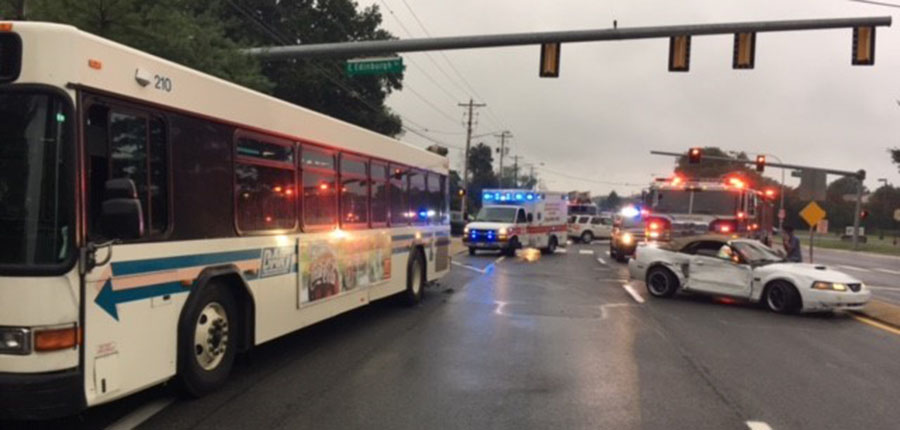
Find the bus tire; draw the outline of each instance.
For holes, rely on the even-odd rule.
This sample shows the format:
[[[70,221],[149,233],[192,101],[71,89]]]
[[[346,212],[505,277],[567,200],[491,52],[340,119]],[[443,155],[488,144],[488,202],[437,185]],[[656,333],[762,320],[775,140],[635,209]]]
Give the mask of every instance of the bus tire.
[[[227,379],[233,366],[237,349],[237,338],[239,331],[239,324],[236,300],[225,285],[213,279],[189,298],[179,323],[178,344],[178,376],[182,387],[190,396],[199,397],[205,395],[221,387]]]
[[[425,264],[422,252],[419,248],[414,248],[410,256],[407,269],[406,289],[401,295],[402,304],[409,306],[413,306],[420,302],[423,296],[424,289],[426,282]]]

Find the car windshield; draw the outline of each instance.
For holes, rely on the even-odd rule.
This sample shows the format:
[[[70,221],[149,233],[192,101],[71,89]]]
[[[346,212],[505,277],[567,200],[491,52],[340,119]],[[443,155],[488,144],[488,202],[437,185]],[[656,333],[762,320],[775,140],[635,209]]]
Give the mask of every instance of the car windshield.
[[[656,190],[657,202],[653,210],[660,213],[685,214],[724,215],[734,214],[738,210],[739,194],[729,191],[722,190],[710,191],[672,190]]]
[[[73,183],[70,159],[72,150],[68,123],[70,115],[62,98],[55,95],[32,92],[11,91],[0,94],[0,244],[0,267],[23,268],[59,264],[69,259],[73,245]]]
[[[776,254],[773,250],[758,242],[742,241],[734,242],[731,244],[745,260],[751,263],[760,264],[779,262],[783,261],[783,258]]]
[[[491,206],[489,207],[482,207],[478,213],[476,219],[477,221],[486,222],[494,222],[513,223],[516,221],[517,207],[503,207]]]

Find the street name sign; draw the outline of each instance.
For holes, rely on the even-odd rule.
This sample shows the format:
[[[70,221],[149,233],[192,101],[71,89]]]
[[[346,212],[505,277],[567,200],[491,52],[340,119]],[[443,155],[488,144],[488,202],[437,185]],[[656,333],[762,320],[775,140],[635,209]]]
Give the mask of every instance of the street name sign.
[[[826,214],[825,210],[820,207],[815,201],[811,201],[803,210],[800,211],[800,215],[807,223],[811,227],[813,227],[825,218]]]
[[[395,74],[403,72],[404,68],[402,57],[380,57],[378,58],[369,58],[351,59],[347,61],[345,69],[348,76],[374,75]]]

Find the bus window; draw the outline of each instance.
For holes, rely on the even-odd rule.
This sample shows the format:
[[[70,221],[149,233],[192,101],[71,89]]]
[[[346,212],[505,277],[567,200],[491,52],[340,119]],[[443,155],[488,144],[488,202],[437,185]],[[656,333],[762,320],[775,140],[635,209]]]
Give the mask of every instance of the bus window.
[[[296,221],[294,151],[292,146],[280,145],[246,137],[239,137],[236,144],[235,181],[237,227],[241,231],[259,231],[293,229]]]
[[[340,196],[341,224],[345,227],[357,228],[366,226],[368,222],[368,163],[358,158],[341,155],[341,183]]]
[[[408,225],[410,221],[409,212],[408,187],[408,167],[391,164],[391,168],[390,191],[389,193],[391,204],[391,222],[392,226]]]
[[[432,218],[432,223],[437,224],[442,224],[448,222],[445,220],[446,214],[446,207],[445,203],[446,191],[446,176],[430,173],[428,177],[428,193],[429,195],[430,209],[434,210],[435,215]]]
[[[386,164],[372,160],[371,167],[371,216],[372,226],[385,226],[388,220],[390,202],[388,196],[388,168]]]
[[[103,238],[102,226],[98,224],[106,180],[125,178],[134,181],[142,209],[144,222],[148,227],[145,236],[159,236],[167,230],[169,223],[168,145],[164,121],[156,117],[94,104],[88,109],[85,131],[85,137],[89,168],[90,234],[92,239]]]
[[[302,153],[303,199],[303,221],[304,228],[317,229],[334,227],[337,222],[337,207],[336,178],[334,153],[304,145]]]
[[[427,199],[426,176],[423,171],[416,170],[412,170],[409,177],[409,193],[411,217],[414,223],[419,224],[427,223],[428,217],[429,203]]]

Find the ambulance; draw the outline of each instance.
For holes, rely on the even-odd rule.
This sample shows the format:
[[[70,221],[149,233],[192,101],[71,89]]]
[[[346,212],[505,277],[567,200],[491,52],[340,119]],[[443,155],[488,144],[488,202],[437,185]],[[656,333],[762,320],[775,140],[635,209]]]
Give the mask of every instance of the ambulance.
[[[507,255],[514,255],[517,249],[529,247],[539,249],[546,254],[553,253],[557,247],[566,243],[567,227],[567,200],[564,193],[518,189],[485,189],[482,193],[482,206],[475,219],[464,227],[463,242],[468,248],[470,255],[475,255],[478,250],[498,250]]]

